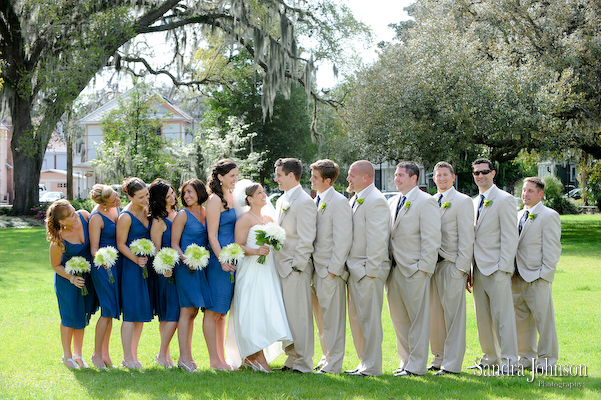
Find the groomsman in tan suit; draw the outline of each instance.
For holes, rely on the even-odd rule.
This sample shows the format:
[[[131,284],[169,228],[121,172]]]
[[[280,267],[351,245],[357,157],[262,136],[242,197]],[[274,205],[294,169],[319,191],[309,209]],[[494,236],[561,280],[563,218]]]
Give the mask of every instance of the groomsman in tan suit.
[[[331,160],[325,159],[311,164],[311,180],[312,187],[317,193],[315,200],[317,211],[317,235],[314,243],[313,260],[314,271],[313,278],[313,312],[318,328],[323,355],[318,367],[317,373],[341,373],[345,347],[346,321],[346,284],[349,274],[345,267],[345,263],[351,246],[350,235],[352,231],[352,211],[347,199],[332,187],[339,174],[339,166]]]
[[[511,286],[511,277],[514,271],[514,263],[518,238],[518,231],[515,225],[517,214],[515,199],[509,194],[497,188],[493,183],[496,172],[491,162],[483,157],[472,162],[473,177],[479,190],[479,195],[473,199],[474,213],[476,217],[475,226],[474,258],[473,267],[473,291],[479,339],[483,354],[480,360],[482,366],[497,366],[502,374],[512,374],[518,356],[516,325]]]
[[[278,200],[276,206],[276,221],[286,231],[286,240],[281,250],[274,253],[275,265],[280,277],[285,308],[294,343],[286,347],[285,351],[288,357],[282,369],[300,373],[313,372],[314,334],[312,311],[311,288],[312,265],[310,258],[316,233],[316,217],[317,211],[313,201],[300,185],[302,166],[300,160],[292,158],[285,158],[276,160],[275,167],[275,180],[284,193]]]
[[[435,271],[431,281],[430,314],[430,346],[434,357],[428,370],[438,370],[437,375],[443,375],[449,373],[458,374],[461,370],[466,348],[466,281],[471,269],[474,240],[474,212],[472,199],[454,189],[455,175],[453,166],[445,161],[435,164],[433,178],[438,190],[434,197],[440,210],[441,224],[441,246],[438,252],[438,259]]]
[[[349,183],[347,191],[355,194],[350,200],[353,216],[352,246],[347,261],[347,265],[350,276],[348,282],[348,307],[349,321],[354,345],[360,361],[356,368],[345,372],[355,376],[376,376],[382,374],[382,348],[383,334],[381,318],[383,302],[383,288],[390,269],[387,246],[390,222],[390,215],[385,197],[374,185],[374,167],[369,161],[361,160],[352,164],[349,170],[347,179]]]
[[[516,271],[512,279],[512,288],[517,328],[519,363],[526,368],[533,368],[533,361],[536,362],[537,369],[543,371],[555,365],[558,359],[558,343],[552,298],[552,283],[561,251],[561,226],[559,214],[541,203],[544,194],[545,183],[538,177],[531,177],[524,180],[521,198],[525,206],[518,216],[519,238],[516,259]]]
[[[433,197],[422,191],[417,186],[419,175],[419,166],[413,162],[402,162],[397,165],[395,176],[395,184],[400,194],[388,200],[391,217],[391,228],[389,248],[393,263],[386,285],[387,298],[391,317],[397,339],[397,349],[401,362],[398,370],[394,372],[394,376],[425,375],[428,356],[428,349],[430,330],[430,278],[434,272],[441,239],[440,214],[437,204]]]

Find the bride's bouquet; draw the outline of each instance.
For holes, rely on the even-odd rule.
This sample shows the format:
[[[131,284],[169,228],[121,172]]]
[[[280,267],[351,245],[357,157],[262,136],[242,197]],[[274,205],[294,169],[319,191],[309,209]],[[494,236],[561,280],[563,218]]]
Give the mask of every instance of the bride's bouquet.
[[[110,284],[115,282],[112,272],[111,268],[115,265],[118,257],[117,249],[111,246],[107,246],[99,249],[96,253],[94,257],[94,265],[99,268],[105,266],[107,267],[107,272],[109,279]]]
[[[259,246],[266,245],[266,244],[272,246],[274,250],[279,251],[283,246],[286,239],[286,234],[284,229],[274,222],[270,222],[262,226],[262,229],[258,230],[257,229],[256,242]],[[258,257],[258,263],[264,264],[266,258],[265,254]]]
[[[179,255],[177,251],[171,248],[167,247],[163,247],[156,255],[153,262],[153,267],[155,271],[159,274],[164,275],[167,271],[172,271],[175,265],[179,259]],[[169,279],[169,283],[173,283],[173,275]]]
[[[142,239],[137,239],[131,242],[129,248],[135,255],[140,256],[144,256],[146,257],[155,255],[156,249],[152,241],[148,239],[140,238]],[[142,267],[143,271],[143,276],[145,279],[148,278],[147,266]]]
[[[83,257],[79,256],[75,256],[65,263],[65,272],[69,274],[76,275],[82,277],[84,273],[90,272],[91,266],[88,260]],[[88,291],[84,283],[81,289],[82,295],[84,296],[88,294]]]
[[[221,252],[218,258],[220,262],[224,263],[228,263],[236,265],[243,260],[245,255],[243,249],[238,244],[234,242],[224,247],[222,247]],[[231,270],[230,273],[230,282],[235,282],[234,274]]]
[[[196,270],[201,270],[208,265],[209,260],[210,256],[210,252],[204,247],[193,243],[188,246],[184,254],[184,258],[187,264],[192,268],[189,272],[191,274]]]

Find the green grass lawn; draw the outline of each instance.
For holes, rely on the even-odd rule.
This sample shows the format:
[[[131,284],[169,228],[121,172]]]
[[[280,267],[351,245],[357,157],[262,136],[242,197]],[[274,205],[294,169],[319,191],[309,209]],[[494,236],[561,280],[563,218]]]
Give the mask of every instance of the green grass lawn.
[[[178,369],[165,370],[152,363],[159,346],[158,322],[154,321],[145,325],[139,349],[140,359],[146,368],[143,372],[131,372],[123,368],[100,371],[94,369],[71,371],[62,365],[59,327],[59,316],[53,286],[53,272],[49,264],[48,247],[43,228],[0,229],[0,399],[25,398],[45,399],[114,398],[174,399],[211,398],[287,399],[292,398],[378,398],[383,399],[412,398],[515,398],[531,400],[537,398],[601,398],[601,245],[601,216],[597,215],[562,216],[562,238],[563,250],[554,284],[554,299],[559,340],[561,365],[586,365],[588,377],[543,377],[528,383],[527,377],[482,377],[467,371],[458,376],[434,376],[430,373],[423,377],[395,378],[390,374],[398,365],[395,337],[386,305],[383,311],[384,337],[384,375],[380,377],[361,378],[338,375],[302,375],[278,372],[269,374],[244,370],[237,372],[214,372],[209,370],[208,357],[199,319],[196,325],[193,347],[195,359],[203,372],[191,374]],[[481,354],[478,342],[472,297],[468,294],[467,346],[464,367],[471,365]],[[111,341],[112,360],[117,364],[121,361],[120,321],[115,321]],[[344,369],[354,368],[358,361],[348,329]],[[98,313],[87,330],[84,345],[84,355],[88,363],[93,350],[93,334]],[[178,360],[177,342],[175,338],[172,347],[172,357]],[[320,350],[316,335],[315,364],[319,360]],[[284,360],[282,355],[273,365],[281,366]]]

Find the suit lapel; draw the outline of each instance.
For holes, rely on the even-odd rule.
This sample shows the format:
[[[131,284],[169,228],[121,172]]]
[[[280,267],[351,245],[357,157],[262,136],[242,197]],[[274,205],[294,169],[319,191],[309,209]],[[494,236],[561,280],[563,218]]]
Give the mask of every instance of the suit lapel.
[[[417,196],[417,191],[414,191],[411,195],[410,197],[406,198],[405,204],[402,207],[399,211],[394,221],[393,229],[396,229],[400,222],[400,221],[408,211],[408,209],[407,205],[414,201],[416,201],[415,200]],[[400,201],[402,201],[402,193],[399,197],[399,201],[394,204],[395,206],[394,213],[396,213],[396,208],[397,208]],[[415,190],[419,190],[419,187],[418,189]]]
[[[441,212],[441,218],[446,213],[447,209],[447,208],[442,207],[442,204],[445,202],[447,202],[452,205],[452,201],[454,198],[455,190],[452,186],[449,190],[448,194],[442,199],[445,200],[440,206]]]
[[[488,210],[492,204],[489,203],[489,206],[483,205],[482,210],[480,214],[480,216],[477,221],[476,228],[478,228],[486,216]],[[494,203],[495,196],[496,198],[497,190],[498,190],[496,186],[493,186],[488,198],[485,199],[485,204],[488,200]],[[476,207],[476,211],[477,213],[477,209]]]
[[[294,202],[298,197],[299,196],[301,191],[303,190],[301,186],[299,188],[295,190],[293,194],[290,197],[288,201],[288,206],[289,206],[288,210],[291,208]],[[284,219],[288,213],[290,211],[285,211],[281,210],[280,215],[278,222],[280,224]],[[281,206],[283,206],[283,202]]]

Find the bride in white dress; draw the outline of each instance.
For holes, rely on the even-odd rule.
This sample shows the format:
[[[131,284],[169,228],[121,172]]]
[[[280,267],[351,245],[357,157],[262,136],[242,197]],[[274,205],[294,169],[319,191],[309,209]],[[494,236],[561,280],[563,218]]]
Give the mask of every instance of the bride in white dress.
[[[242,263],[237,267],[233,301],[229,321],[226,354],[229,363],[236,369],[242,364],[266,372],[271,371],[268,363],[283,352],[283,348],[292,343],[292,336],[288,325],[283,302],[281,285],[275,268],[272,250],[269,246],[257,246],[256,235],[261,226],[274,220],[269,216],[261,214],[261,210],[267,203],[267,197],[261,184],[249,184],[245,189],[246,202],[250,207],[249,211],[243,213],[236,222],[235,233],[236,243],[240,244],[246,255]],[[262,255],[266,256],[264,264],[258,263],[257,258]]]

